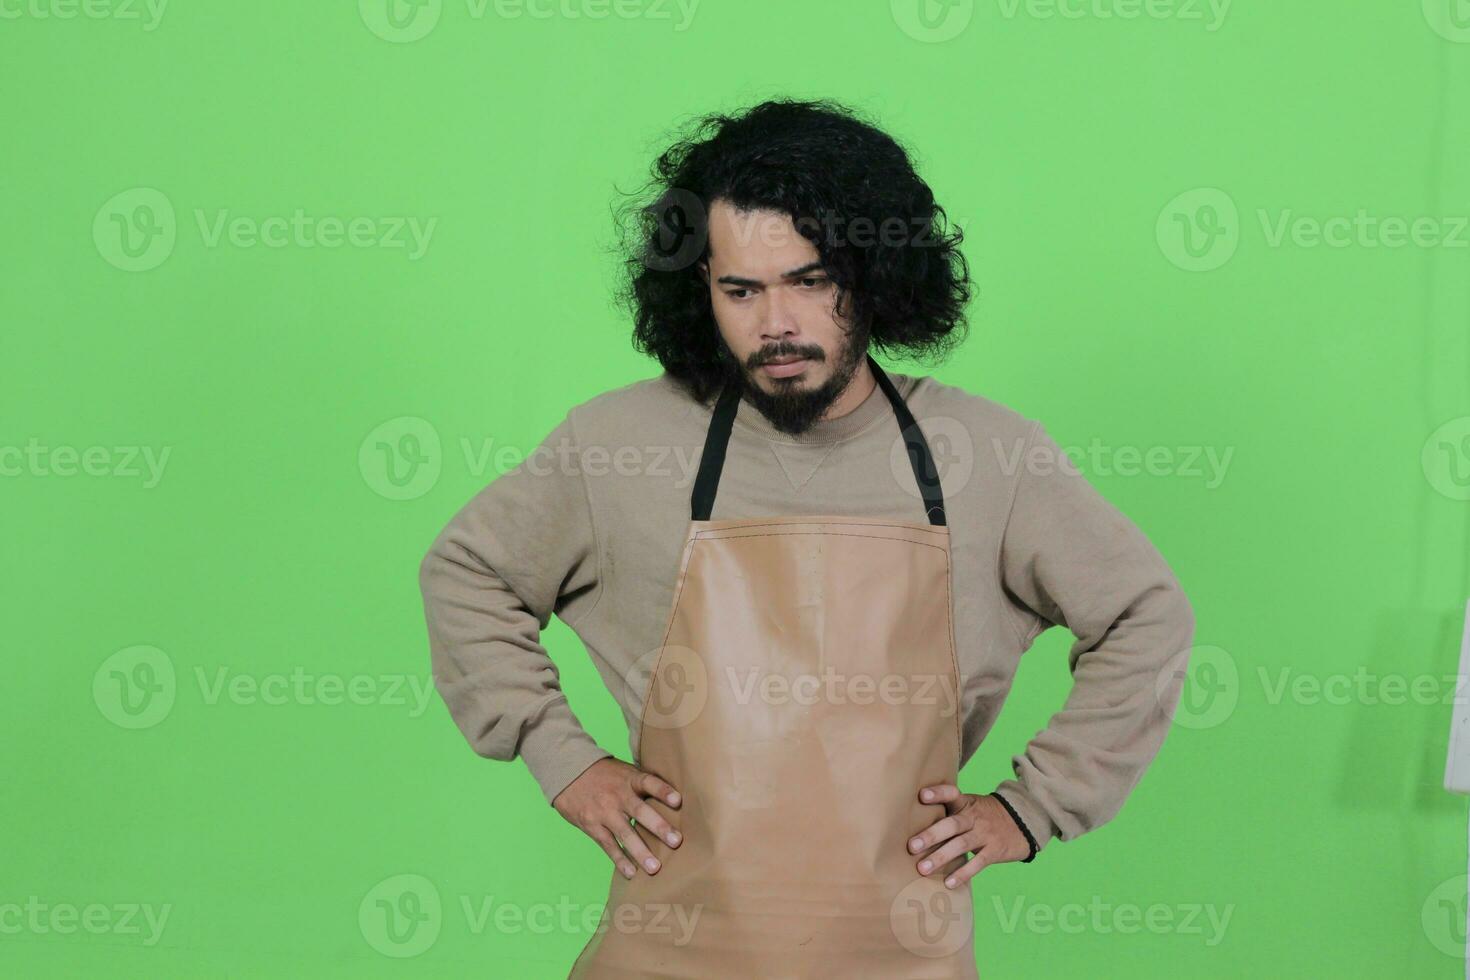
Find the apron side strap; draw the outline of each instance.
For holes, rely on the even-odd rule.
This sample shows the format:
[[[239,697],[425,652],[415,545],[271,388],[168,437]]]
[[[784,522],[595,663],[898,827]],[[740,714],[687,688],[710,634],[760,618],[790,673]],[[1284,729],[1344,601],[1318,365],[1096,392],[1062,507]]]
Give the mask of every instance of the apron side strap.
[[[892,405],[905,441],[908,458],[925,505],[926,515],[932,526],[943,526],[947,525],[942,489],[938,472],[924,435],[906,404],[885,372],[870,353],[867,360],[877,382]]]
[[[740,399],[740,385],[733,380],[726,383],[714,408],[691,497],[691,518],[697,521],[709,520],[712,511],[730,436]]]

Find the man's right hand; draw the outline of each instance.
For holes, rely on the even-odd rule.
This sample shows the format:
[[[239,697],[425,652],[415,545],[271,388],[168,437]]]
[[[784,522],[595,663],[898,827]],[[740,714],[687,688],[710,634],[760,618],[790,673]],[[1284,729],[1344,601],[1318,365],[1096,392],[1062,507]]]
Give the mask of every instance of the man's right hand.
[[[632,879],[640,866],[650,875],[658,872],[660,865],[630,822],[634,820],[673,847],[678,847],[683,837],[645,799],[654,796],[677,810],[682,800],[678,791],[661,778],[608,756],[594,763],[560,792],[552,802],[553,807],[569,822],[580,829],[599,844],[626,878]]]

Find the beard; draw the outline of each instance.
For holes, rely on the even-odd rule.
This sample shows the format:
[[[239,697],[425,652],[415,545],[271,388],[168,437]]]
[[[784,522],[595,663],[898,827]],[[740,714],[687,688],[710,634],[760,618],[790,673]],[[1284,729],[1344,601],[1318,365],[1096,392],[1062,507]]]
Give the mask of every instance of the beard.
[[[826,362],[826,353],[818,345],[783,342],[762,347],[740,363],[716,330],[721,359],[727,367],[729,379],[742,386],[742,395],[779,431],[796,437],[804,434],[820,419],[847,387],[866,356],[869,338],[867,330],[845,332],[833,357],[834,370],[825,382],[814,388],[808,388],[803,376],[765,379],[775,385],[774,391],[767,392],[755,378],[755,373],[767,360],[792,355],[808,358],[814,362]]]

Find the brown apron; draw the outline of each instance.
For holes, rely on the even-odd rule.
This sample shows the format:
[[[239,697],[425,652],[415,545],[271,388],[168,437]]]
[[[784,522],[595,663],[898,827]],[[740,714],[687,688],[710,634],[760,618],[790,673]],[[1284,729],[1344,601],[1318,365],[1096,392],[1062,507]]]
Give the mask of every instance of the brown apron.
[[[975,979],[970,888],[945,889],[942,879],[966,860],[957,856],[940,872],[920,877],[906,841],[945,815],[944,806],[917,801],[923,785],[956,781],[960,755],[959,680],[952,630],[949,539],[938,476],[922,432],[882,368],[869,356],[868,363],[894,410],[925,505],[926,520],[820,515],[710,520],[740,386],[728,384],[714,410],[693,493],[692,511],[664,641],[656,653],[636,741],[635,764],[668,780],[684,797],[677,811],[655,798],[648,802],[684,835],[681,846],[673,849],[640,825],[636,829],[662,867],[627,880],[615,870],[602,920],[572,969],[569,980],[650,980],[654,978]]]

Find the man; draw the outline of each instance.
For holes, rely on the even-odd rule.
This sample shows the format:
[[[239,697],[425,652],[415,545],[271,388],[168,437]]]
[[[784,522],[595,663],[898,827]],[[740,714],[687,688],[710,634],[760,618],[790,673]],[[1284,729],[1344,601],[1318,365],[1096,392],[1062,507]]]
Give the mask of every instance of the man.
[[[688,942],[603,930],[583,952],[574,976],[974,976],[968,881],[991,863],[1031,860],[1054,837],[1069,841],[1114,817],[1167,734],[1195,622],[1179,583],[1144,534],[1089,486],[1037,421],[932,377],[884,372],[869,352],[946,353],[962,336],[969,270],[934,198],[893,139],[834,103],[777,101],[704,121],[658,159],[653,204],[642,210],[627,265],[637,348],[657,358],[664,372],[577,404],[525,462],[481,491],[443,528],[420,571],[436,685],[467,740],[484,757],[524,759],[554,809],[599,844],[616,868],[609,906],[674,907],[702,914]],[[957,789],[957,773],[994,724],[1023,652],[1052,624],[1072,631],[1073,688],[1064,706],[1012,762],[1015,775],[982,796]],[[634,765],[592,741],[571,710],[538,635],[555,613],[578,633],[628,722]]]

